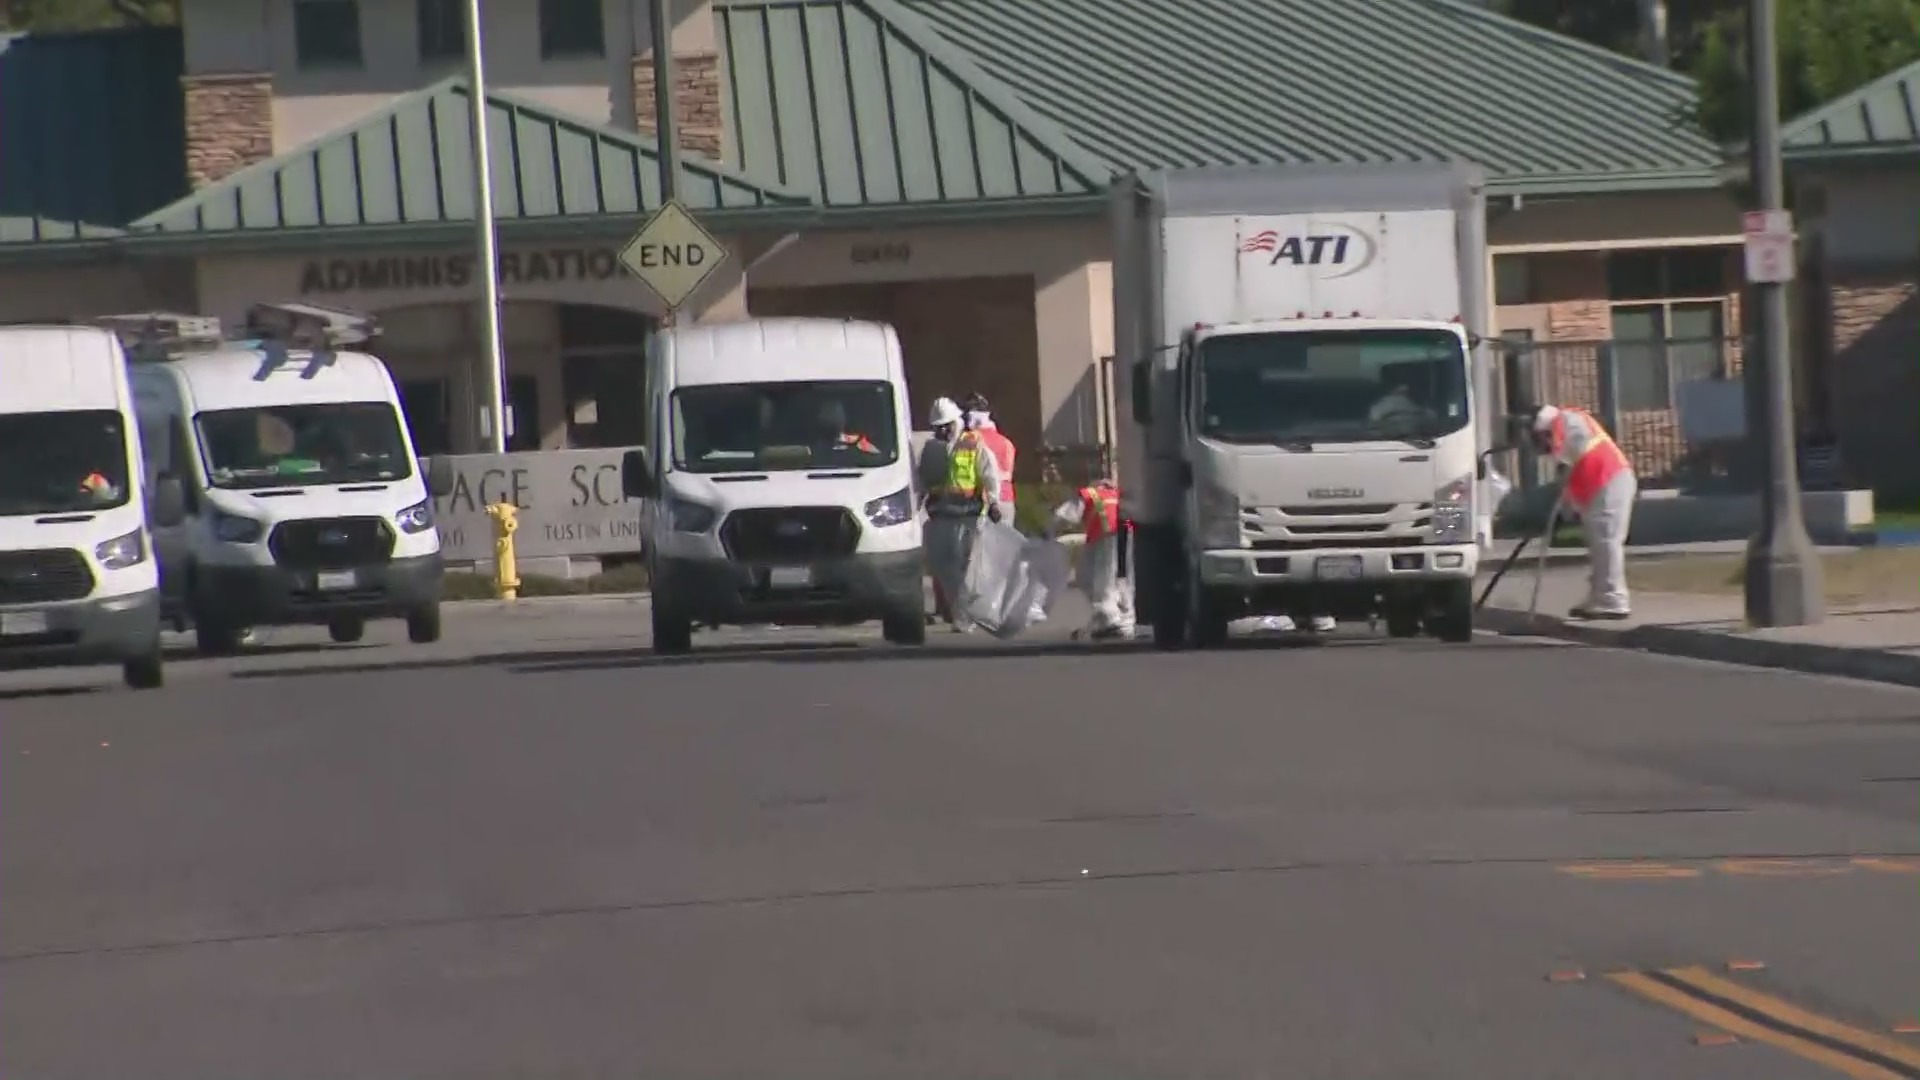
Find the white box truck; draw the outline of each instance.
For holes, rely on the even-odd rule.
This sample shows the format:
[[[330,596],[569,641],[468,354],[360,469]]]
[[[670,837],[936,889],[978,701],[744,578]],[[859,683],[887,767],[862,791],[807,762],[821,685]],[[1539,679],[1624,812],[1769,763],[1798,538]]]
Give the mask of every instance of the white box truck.
[[[1490,527],[1486,455],[1494,436],[1488,365],[1478,355],[1489,303],[1482,174],[1466,165],[1393,164],[1337,167],[1270,166],[1160,171],[1122,176],[1113,192],[1115,352],[1131,375],[1118,380],[1120,474],[1137,535],[1135,569],[1140,612],[1161,647],[1212,646],[1225,640],[1232,620],[1255,615],[1383,620],[1390,635],[1472,640],[1472,583]]]

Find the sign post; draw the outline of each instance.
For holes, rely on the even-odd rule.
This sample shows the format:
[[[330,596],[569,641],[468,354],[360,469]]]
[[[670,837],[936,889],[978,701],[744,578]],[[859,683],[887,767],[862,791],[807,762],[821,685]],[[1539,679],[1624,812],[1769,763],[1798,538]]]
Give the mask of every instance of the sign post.
[[[677,199],[666,203],[644,224],[621,252],[621,262],[663,301],[670,318],[727,259],[730,253],[693,216]]]
[[[1745,271],[1748,281],[1760,284],[1786,284],[1795,278],[1794,232],[1791,211],[1775,209],[1746,212],[1743,216]]]

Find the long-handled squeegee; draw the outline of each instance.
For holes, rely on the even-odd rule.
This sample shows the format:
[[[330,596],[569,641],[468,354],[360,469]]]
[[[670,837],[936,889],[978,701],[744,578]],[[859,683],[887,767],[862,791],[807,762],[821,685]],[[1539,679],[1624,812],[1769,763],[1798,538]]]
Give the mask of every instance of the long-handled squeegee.
[[[1540,593],[1553,536],[1558,524],[1561,512],[1561,502],[1557,499],[1543,531],[1536,536],[1531,534],[1524,537],[1492,577],[1476,603],[1476,608],[1483,608],[1502,579],[1518,562],[1530,544],[1537,538],[1541,544],[1529,609],[1529,616],[1537,614]]]

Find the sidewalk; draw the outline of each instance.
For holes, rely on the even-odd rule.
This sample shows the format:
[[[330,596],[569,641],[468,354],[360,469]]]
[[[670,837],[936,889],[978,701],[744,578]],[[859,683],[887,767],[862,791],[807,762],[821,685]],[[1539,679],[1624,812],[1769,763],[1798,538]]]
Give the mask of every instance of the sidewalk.
[[[1635,618],[1619,622],[1584,622],[1568,620],[1565,613],[1585,595],[1585,568],[1550,563],[1541,587],[1538,615],[1530,619],[1527,611],[1533,587],[1533,567],[1529,557],[1503,580],[1478,617],[1481,627],[1503,634],[1547,636],[1596,646],[1631,649],[1724,662],[1833,675],[1920,687],[1920,608],[1889,604],[1832,609],[1825,621],[1814,626],[1759,630],[1745,628],[1742,597],[1640,592],[1634,594]],[[1476,587],[1485,589],[1486,577]]]

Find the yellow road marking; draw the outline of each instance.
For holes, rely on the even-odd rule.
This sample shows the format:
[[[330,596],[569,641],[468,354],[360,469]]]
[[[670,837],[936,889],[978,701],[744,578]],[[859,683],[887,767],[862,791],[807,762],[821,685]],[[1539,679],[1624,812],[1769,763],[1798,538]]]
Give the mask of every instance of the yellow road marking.
[[[1915,1068],[1920,1068],[1920,1048],[1808,1011],[1783,1000],[1714,974],[1701,967],[1684,967],[1665,971],[1669,976],[1703,991],[1790,1025]]]
[[[1621,987],[1646,999],[1730,1034],[1769,1044],[1858,1080],[1904,1080],[1899,1074],[1817,1044],[1745,1019],[1737,1014],[1697,999],[1638,972],[1618,972],[1606,976]]]
[[[1805,859],[1729,859],[1715,864],[1715,868],[1721,872],[1738,876],[1779,877],[1806,877],[1843,875],[1851,872],[1852,868],[1846,865]]]
[[[1852,865],[1865,869],[1889,873],[1912,874],[1920,874],[1920,860],[1908,858],[1866,857],[1857,857],[1852,860]]]
[[[1698,869],[1653,862],[1631,862],[1603,863],[1574,864],[1558,867],[1560,872],[1580,877],[1611,880],[1632,880],[1694,878],[1702,876]]]

